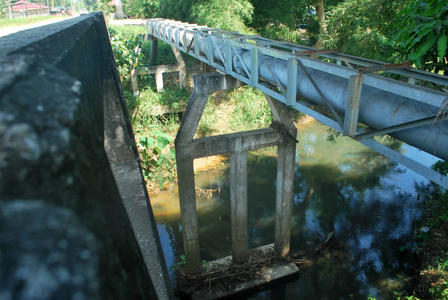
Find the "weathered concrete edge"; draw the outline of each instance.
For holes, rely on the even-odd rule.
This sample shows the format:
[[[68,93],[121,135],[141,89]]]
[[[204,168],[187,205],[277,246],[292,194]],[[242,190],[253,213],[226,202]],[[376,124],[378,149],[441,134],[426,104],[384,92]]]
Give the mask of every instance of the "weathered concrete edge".
[[[145,183],[143,179],[139,163],[136,161],[125,161],[112,164],[112,171],[118,186],[120,194],[126,209],[136,236],[137,242],[139,243],[142,254],[159,300],[171,299],[174,297],[173,290],[171,286],[166,265],[157,230],[157,228],[147,193]]]
[[[168,274],[164,260],[154,218],[153,216],[140,167],[132,130],[124,103],[124,97],[115,64],[112,69],[115,74],[114,83],[105,85],[114,89],[112,93],[119,97],[119,103],[112,104],[114,113],[110,118],[114,119],[109,124],[121,125],[121,131],[126,137],[126,142],[133,143],[122,154],[110,159],[111,150],[116,150],[110,146],[105,149],[109,158],[112,170],[120,170],[122,165],[135,165],[129,170],[132,176],[122,177],[118,173],[114,175],[125,207],[132,224],[135,236],[144,257],[146,265],[157,291],[158,299],[169,299],[173,296],[169,283]],[[75,37],[67,49],[58,49],[48,55],[41,53],[31,53],[47,39],[60,35],[67,35],[66,32],[75,30],[81,37],[83,31],[89,30],[90,26],[98,25],[98,22],[104,24],[104,30],[100,30],[99,35],[107,32],[102,14],[97,13],[84,17],[71,19],[66,21],[37,28],[4,37],[0,41],[0,46],[4,51],[1,55],[5,57],[13,55],[19,56],[35,65],[47,64],[61,67],[65,59],[65,55],[72,47],[76,46],[77,39]],[[146,210],[140,210],[146,216],[145,225],[149,225],[149,227],[142,226],[132,219],[132,207],[138,204],[138,201],[131,202],[123,196],[125,190],[138,186],[139,190],[134,192],[139,193],[139,200],[145,199]],[[141,239],[142,234],[151,239],[151,249],[146,248]],[[104,49],[108,57],[113,57],[110,44],[106,44]],[[153,251],[157,254],[157,260],[149,260],[146,254]],[[114,142],[116,135],[108,137],[106,133],[106,141]],[[108,37],[100,36],[100,39],[108,39]],[[133,159],[125,161],[120,159]],[[135,229],[139,227],[144,231]],[[151,269],[157,269],[154,273]],[[110,116],[106,113],[105,118]],[[116,133],[115,127],[112,132]],[[155,263],[159,266],[154,268]],[[129,180],[130,177],[136,181]]]

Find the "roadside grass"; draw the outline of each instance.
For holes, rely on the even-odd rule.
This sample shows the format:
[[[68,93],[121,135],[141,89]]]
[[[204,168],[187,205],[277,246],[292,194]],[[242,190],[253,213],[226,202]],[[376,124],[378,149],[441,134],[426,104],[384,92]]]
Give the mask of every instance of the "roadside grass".
[[[108,25],[109,30],[110,28],[114,30],[121,35],[125,36],[129,36],[133,34],[145,34],[146,32],[146,27],[144,26],[135,26],[127,25],[129,26],[115,25]]]
[[[11,20],[8,18],[0,18],[0,28],[13,26],[17,26],[28,25],[38,23],[49,20],[68,18],[72,18],[69,16],[36,16],[34,17],[30,17],[16,18]]]

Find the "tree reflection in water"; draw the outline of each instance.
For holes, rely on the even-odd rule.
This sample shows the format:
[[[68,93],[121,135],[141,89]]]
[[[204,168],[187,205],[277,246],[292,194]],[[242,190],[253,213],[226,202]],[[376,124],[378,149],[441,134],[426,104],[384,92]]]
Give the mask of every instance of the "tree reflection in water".
[[[317,123],[299,132],[298,156],[295,177],[295,193],[293,207],[292,233],[291,248],[298,250],[311,248],[326,238],[327,234],[334,231],[334,235],[328,247],[315,256],[307,258],[299,278],[252,297],[263,299],[335,299],[367,298],[371,293],[379,299],[388,298],[396,291],[403,291],[412,275],[413,265],[412,252],[399,250],[406,246],[411,247],[414,243],[414,225],[420,216],[416,190],[400,186],[401,182],[411,181],[426,182],[422,177],[394,163],[377,153],[350,139],[342,138],[334,145],[326,141],[326,128]],[[248,179],[249,233],[249,247],[252,248],[274,242],[275,191],[277,162],[274,151],[266,150],[249,156]],[[209,261],[230,254],[230,208],[228,178],[228,168],[222,168],[218,174],[197,174],[196,179],[197,185],[204,188],[219,188],[220,193],[214,195],[207,205],[203,205],[205,199],[198,199],[199,236],[202,258]],[[170,233],[173,255],[182,252],[182,237],[179,229],[179,217],[164,221],[159,219],[155,208],[156,220],[171,228]],[[403,146],[399,143],[392,141],[391,147],[398,150]]]

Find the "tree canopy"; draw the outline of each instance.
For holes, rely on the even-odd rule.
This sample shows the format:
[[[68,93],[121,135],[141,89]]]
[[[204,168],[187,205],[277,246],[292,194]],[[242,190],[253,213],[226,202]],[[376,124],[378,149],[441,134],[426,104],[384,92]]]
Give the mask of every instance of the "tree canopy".
[[[401,53],[417,66],[431,71],[448,73],[447,50],[448,28],[448,2],[445,0],[420,0],[416,1],[410,1],[406,7],[400,12],[396,27],[399,32],[397,39],[399,43]]]
[[[437,72],[447,73],[448,15],[448,5],[447,0],[279,0],[122,0],[124,12],[130,17],[151,18],[156,17],[167,18],[239,32],[260,34],[269,38],[286,40],[318,47],[337,48],[340,52],[388,62],[400,62],[409,60],[418,67]],[[81,5],[93,10],[107,10],[109,0],[80,0]],[[3,7],[2,13],[4,18],[7,0],[0,0]],[[70,3],[70,0],[53,0],[57,3]]]

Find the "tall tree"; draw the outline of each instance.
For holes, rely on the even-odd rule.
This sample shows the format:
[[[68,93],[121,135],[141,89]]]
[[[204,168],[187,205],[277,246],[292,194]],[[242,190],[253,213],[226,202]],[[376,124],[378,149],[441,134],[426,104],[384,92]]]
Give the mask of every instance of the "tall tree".
[[[326,48],[337,48],[340,52],[372,59],[393,62],[396,52],[396,48],[392,42],[395,32],[393,21],[400,10],[407,2],[412,0],[347,0],[344,2],[340,3],[330,11],[326,22],[327,26],[327,35],[324,44]]]
[[[250,32],[249,31],[247,24],[251,21],[253,12],[253,6],[249,0],[211,0],[197,3],[192,8],[192,16],[197,24],[203,24],[212,27],[224,29],[224,30],[237,31],[244,33]]]

